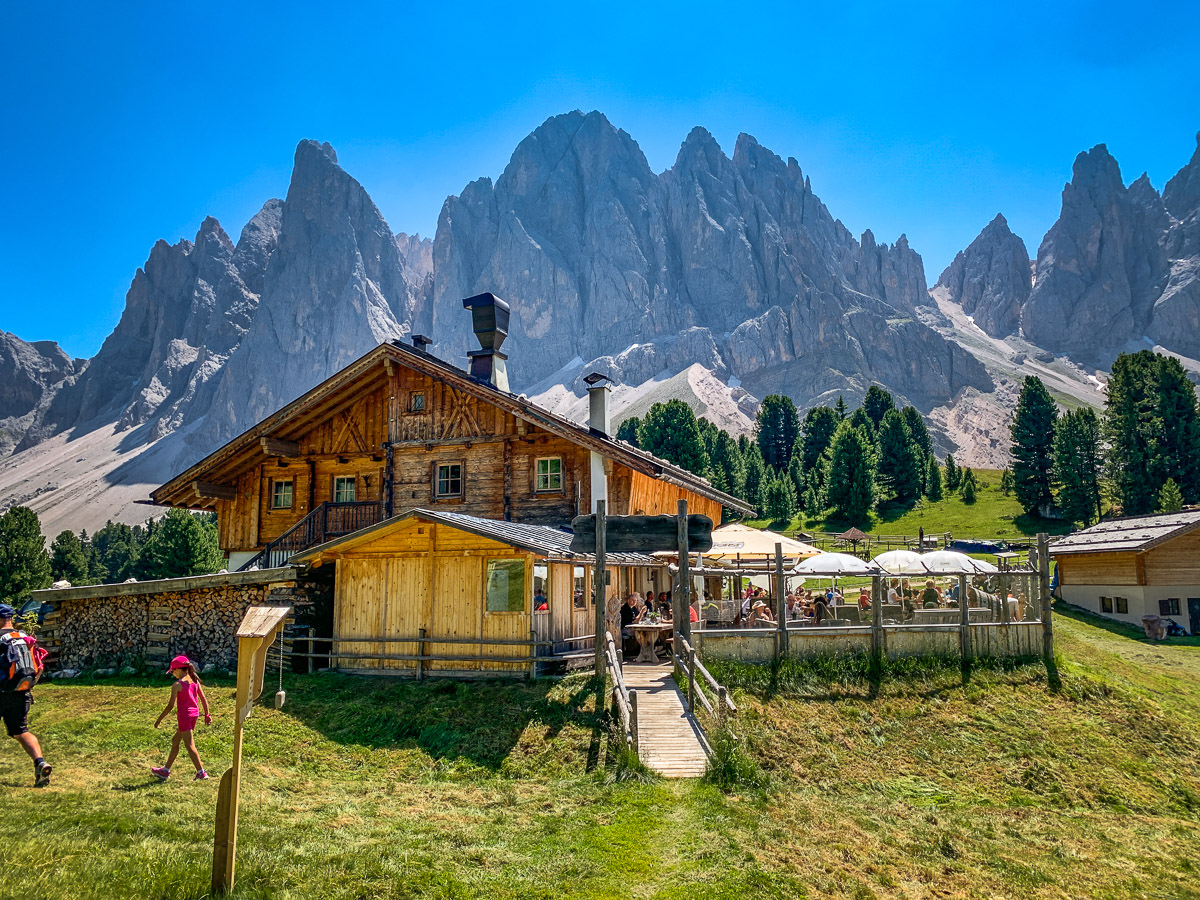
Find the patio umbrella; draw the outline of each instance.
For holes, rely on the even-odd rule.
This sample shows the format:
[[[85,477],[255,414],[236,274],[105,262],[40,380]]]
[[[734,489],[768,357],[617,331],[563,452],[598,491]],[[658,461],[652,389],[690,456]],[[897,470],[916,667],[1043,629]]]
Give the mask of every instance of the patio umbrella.
[[[990,574],[998,572],[997,568],[991,564],[956,551],[944,550],[938,550],[919,555],[929,573],[942,575],[949,574]]]
[[[800,574],[828,576],[861,575],[872,575],[879,574],[879,570],[873,563],[869,563],[849,554],[835,553],[821,553],[804,560],[796,567],[795,571]]]
[[[815,547],[777,533],[753,528],[737,523],[733,523],[713,530],[712,534],[713,546],[704,555],[708,561],[732,562],[756,560],[773,561],[776,544],[781,544],[784,557],[791,559],[801,559],[817,555],[820,551]]]
[[[922,555],[913,551],[905,550],[893,550],[879,554],[870,561],[889,574],[896,575],[922,575],[930,571],[924,563]]]

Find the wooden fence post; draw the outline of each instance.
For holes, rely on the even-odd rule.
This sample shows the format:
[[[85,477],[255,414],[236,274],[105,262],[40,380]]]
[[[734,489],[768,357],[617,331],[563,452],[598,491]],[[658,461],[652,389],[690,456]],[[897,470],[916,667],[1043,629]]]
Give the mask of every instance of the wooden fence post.
[[[529,677],[530,681],[535,681],[537,677],[537,653],[538,649],[537,640],[537,633],[535,629],[530,629],[530,643],[529,647],[530,665]]]
[[[695,682],[696,652],[694,648],[689,647],[688,654],[688,711],[694,714],[695,708],[695,694],[696,686]]]
[[[872,666],[877,674],[881,672],[884,649],[883,642],[882,608],[884,599],[882,588],[883,580],[881,576],[872,576]]]
[[[677,548],[679,560],[679,585],[678,598],[673,603],[673,614],[676,630],[690,643],[691,638],[690,617],[690,598],[691,590],[688,551],[687,514],[687,501],[682,499],[678,501],[677,530]]]
[[[595,562],[593,580],[593,592],[595,607],[595,677],[604,677],[605,667],[603,644],[606,627],[607,592],[605,583],[606,573],[606,499],[598,499],[596,503],[596,529]],[[618,635],[621,644],[623,649],[623,637]]]
[[[971,654],[969,624],[969,608],[970,602],[967,592],[967,578],[966,574],[960,574],[960,611],[961,615],[960,634],[960,647],[961,659],[965,665],[969,662]]]
[[[1037,540],[1039,589],[1041,596],[1041,612],[1043,631],[1043,658],[1046,665],[1050,667],[1054,665],[1053,631],[1050,586],[1049,556],[1048,552],[1049,542],[1048,533],[1038,533]]]
[[[723,724],[724,717],[727,706],[727,689],[722,684],[718,688],[718,700],[717,719],[719,725]]]
[[[424,676],[425,660],[423,659],[427,654],[427,645],[425,640],[427,633],[426,627],[419,628],[418,655],[421,658],[416,661],[416,681],[422,681]]]
[[[787,610],[785,598],[785,580],[783,572],[783,564],[782,543],[775,543],[774,575],[777,610],[777,620],[778,640],[776,644],[777,656],[787,657],[788,653]]]
[[[634,752],[639,754],[639,737],[637,691],[629,691],[630,725],[632,742]]]

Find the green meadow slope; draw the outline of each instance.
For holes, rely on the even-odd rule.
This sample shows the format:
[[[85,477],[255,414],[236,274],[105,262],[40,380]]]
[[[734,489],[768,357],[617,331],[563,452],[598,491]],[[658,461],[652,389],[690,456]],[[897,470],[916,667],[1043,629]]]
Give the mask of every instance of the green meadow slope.
[[[547,897],[1197,897],[1200,838],[1200,645],[1185,641],[1155,646],[1089,619],[1058,615],[1061,684],[1052,686],[1042,666],[977,667],[966,680],[955,664],[909,663],[872,682],[856,660],[804,667],[720,669],[742,709],[733,724],[744,781],[726,793],[709,783],[644,780],[620,763],[587,677],[523,684],[390,681],[325,675],[288,678],[285,709],[259,708],[247,724],[236,898]],[[150,727],[169,691],[166,677],[45,684],[39,687],[31,721],[56,769],[51,787],[35,791],[28,762],[11,741],[0,762],[8,809],[0,830],[13,859],[6,876],[5,895],[86,898],[206,898],[217,781],[192,783],[186,759],[165,785],[151,780],[147,768],[162,762],[171,734]],[[217,720],[197,734],[208,768],[218,774],[230,765],[232,685],[220,680],[208,686]]]

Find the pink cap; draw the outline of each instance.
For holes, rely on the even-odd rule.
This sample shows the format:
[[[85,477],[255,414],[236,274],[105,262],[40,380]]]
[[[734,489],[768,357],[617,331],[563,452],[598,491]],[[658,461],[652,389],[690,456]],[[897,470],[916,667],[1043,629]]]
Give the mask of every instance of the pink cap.
[[[180,655],[172,659],[169,665],[168,671],[180,668],[186,668],[191,665],[191,661],[184,655]]]

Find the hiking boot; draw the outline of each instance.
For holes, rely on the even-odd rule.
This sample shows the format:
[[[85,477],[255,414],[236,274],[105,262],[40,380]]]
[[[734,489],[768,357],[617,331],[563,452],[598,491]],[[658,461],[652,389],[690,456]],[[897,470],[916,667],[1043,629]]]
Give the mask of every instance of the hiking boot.
[[[156,777],[165,782],[169,777],[171,773],[170,769],[163,767],[152,767],[150,771]]]
[[[210,777],[206,770],[202,769],[197,771],[194,777],[194,781],[204,780],[208,780]]]
[[[50,778],[52,771],[52,766],[44,761],[40,763],[35,763],[35,787],[46,787],[50,782]]]

